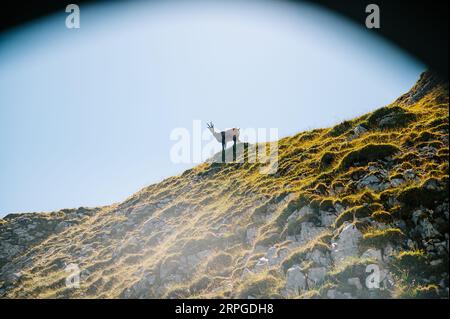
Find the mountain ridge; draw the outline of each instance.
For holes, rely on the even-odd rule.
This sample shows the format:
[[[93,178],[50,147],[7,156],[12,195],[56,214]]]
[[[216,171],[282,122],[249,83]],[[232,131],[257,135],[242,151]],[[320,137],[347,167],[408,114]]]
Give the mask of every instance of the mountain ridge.
[[[279,140],[278,171],[274,174],[260,174],[258,163],[203,163],[180,174],[144,188],[122,202],[104,207],[69,209],[50,213],[10,214],[0,220],[0,298],[329,298],[448,297],[448,83],[425,71],[412,89],[387,106],[332,127],[303,132]],[[80,288],[66,287],[67,266],[73,264],[80,268]],[[366,284],[368,267],[378,267],[380,288],[369,289]]]

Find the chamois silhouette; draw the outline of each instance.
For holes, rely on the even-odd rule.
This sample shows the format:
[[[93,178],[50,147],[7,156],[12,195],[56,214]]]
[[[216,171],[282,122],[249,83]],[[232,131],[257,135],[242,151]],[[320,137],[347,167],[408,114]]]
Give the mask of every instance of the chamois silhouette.
[[[225,149],[228,142],[233,141],[233,159],[235,162],[236,156],[236,144],[239,140],[240,129],[238,128],[232,128],[228,130],[222,131],[215,131],[214,126],[215,125],[211,122],[206,124],[208,125],[207,126],[210,131],[214,137],[218,142],[222,144],[222,162],[225,162]]]

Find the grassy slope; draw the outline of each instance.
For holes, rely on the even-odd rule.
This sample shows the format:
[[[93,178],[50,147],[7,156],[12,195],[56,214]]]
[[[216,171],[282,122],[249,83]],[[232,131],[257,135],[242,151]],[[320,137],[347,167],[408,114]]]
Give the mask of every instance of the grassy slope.
[[[244,297],[249,294],[259,297],[278,296],[284,280],[284,271],[277,268],[241,281],[242,270],[256,262],[259,252],[275,244],[282,248],[290,231],[286,221],[290,213],[308,203],[316,209],[325,209],[338,203],[347,209],[337,220],[334,227],[338,228],[343,220],[353,220],[358,224],[358,217],[351,209],[368,202],[381,204],[363,216],[377,212],[377,217],[388,224],[399,218],[408,219],[412,209],[428,199],[419,199],[423,182],[433,178],[446,183],[448,178],[448,87],[441,84],[430,89],[426,87],[427,76],[423,76],[422,81],[408,93],[390,105],[371,113],[328,129],[318,129],[279,140],[279,169],[275,175],[260,174],[258,164],[202,164],[177,176],[143,189],[120,204],[103,208],[94,215],[56,235],[47,238],[10,263],[22,274],[20,281],[6,290],[5,297],[97,297],[101,298],[137,296],[126,293],[126,289],[154,274],[156,282],[139,297]],[[367,173],[370,165],[383,165],[388,173],[387,180],[402,176],[407,169],[416,170],[418,178],[381,192],[357,188],[353,176]],[[205,250],[209,253],[193,271],[189,271],[179,283],[164,284],[159,276],[159,269],[176,269],[186,257]],[[66,275],[63,265],[72,262],[78,263],[82,271],[82,289],[67,289],[64,284]],[[364,243],[369,247],[379,245],[379,239],[391,240],[390,234],[357,224],[366,234]],[[309,245],[328,248],[336,229],[332,228],[320,238]],[[359,123],[369,131],[351,140],[352,131]],[[380,125],[379,120],[390,112],[395,116],[393,124]],[[246,231],[253,228],[257,229],[256,239],[249,244],[246,240]],[[401,296],[417,288],[405,280],[403,290],[396,293]],[[404,202],[393,206],[387,204],[389,197],[403,198]],[[422,149],[427,146],[433,146],[437,151],[427,156]],[[321,289],[317,289],[304,295],[321,295]],[[289,255],[283,263],[287,266],[295,256]],[[422,97],[423,88],[429,91]],[[335,285],[338,279],[327,282]],[[439,200],[449,200],[447,195]]]

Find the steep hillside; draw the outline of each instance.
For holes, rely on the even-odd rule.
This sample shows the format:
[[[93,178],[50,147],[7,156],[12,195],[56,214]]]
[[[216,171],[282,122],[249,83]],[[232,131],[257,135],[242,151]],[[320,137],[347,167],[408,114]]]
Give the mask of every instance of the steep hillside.
[[[279,140],[279,169],[274,175],[261,174],[257,163],[206,163],[143,189],[120,204],[94,209],[63,210],[59,212],[9,215],[0,221],[0,296],[4,298],[263,298],[357,298],[448,297],[449,208],[448,203],[448,124],[448,84],[441,82],[429,73],[424,73],[413,88],[393,103],[374,112],[327,129],[318,129]],[[66,265],[76,263],[82,272],[80,288],[66,287]]]

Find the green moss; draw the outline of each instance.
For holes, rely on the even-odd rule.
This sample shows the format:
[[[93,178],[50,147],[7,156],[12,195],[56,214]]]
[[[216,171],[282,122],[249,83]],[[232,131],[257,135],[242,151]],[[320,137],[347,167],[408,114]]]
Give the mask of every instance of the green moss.
[[[351,151],[344,156],[339,166],[339,170],[343,171],[353,166],[361,166],[367,164],[368,162],[386,158],[386,157],[391,156],[398,152],[399,152],[399,148],[392,144],[369,144],[358,149]]]

